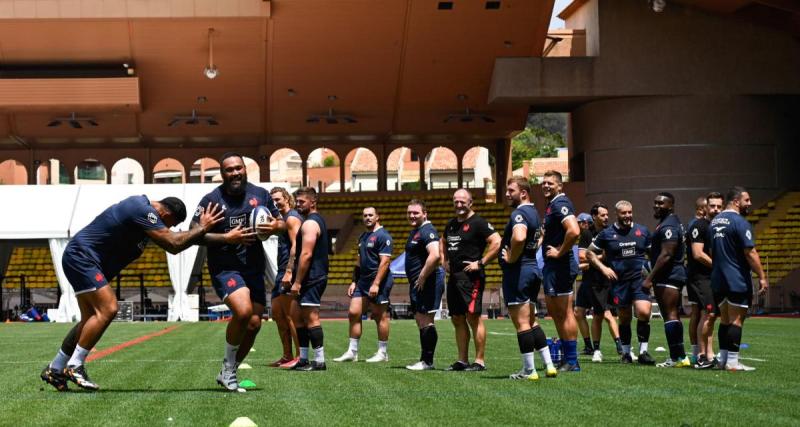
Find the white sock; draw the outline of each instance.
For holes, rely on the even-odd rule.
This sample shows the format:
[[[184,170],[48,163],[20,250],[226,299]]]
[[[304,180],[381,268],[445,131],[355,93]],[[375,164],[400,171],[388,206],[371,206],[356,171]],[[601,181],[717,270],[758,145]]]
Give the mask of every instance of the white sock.
[[[67,364],[67,366],[71,367],[82,366],[90,350],[82,348],[80,345],[77,345]]]
[[[544,346],[542,349],[537,350],[540,354],[542,360],[546,367],[552,367],[553,365],[550,350],[548,346]]]
[[[352,353],[358,353],[359,343],[359,338],[350,338],[349,341],[349,351]]]
[[[315,357],[315,359],[317,363],[325,363],[324,348],[322,345],[321,347],[317,348],[314,349]]]
[[[378,341],[378,352],[380,352],[384,354],[386,354],[388,350],[388,341]]]
[[[736,366],[739,364],[738,359],[738,352],[735,352],[729,351],[727,356],[727,360],[726,365],[729,366]]]
[[[691,345],[692,355],[695,357],[697,357],[699,353],[699,346],[697,345]]]
[[[521,354],[523,365],[523,369],[527,372],[529,372],[535,370],[535,368],[534,353],[532,351],[531,353],[527,353]]]
[[[300,360],[308,361],[308,357],[309,349],[308,347],[300,347],[300,357],[299,355]]]
[[[621,345],[623,354],[630,354],[631,349],[631,345],[623,345],[625,344]]]
[[[59,350],[56,356],[51,362],[49,366],[51,369],[59,371],[63,370],[66,366],[69,359],[70,359],[70,355],[65,354],[62,350]]]
[[[648,351],[648,342],[640,342],[639,345],[639,352],[640,354]]]
[[[239,349],[239,345],[232,345],[226,342],[225,351],[225,357],[224,362],[227,367],[231,368],[236,365],[236,355]]]

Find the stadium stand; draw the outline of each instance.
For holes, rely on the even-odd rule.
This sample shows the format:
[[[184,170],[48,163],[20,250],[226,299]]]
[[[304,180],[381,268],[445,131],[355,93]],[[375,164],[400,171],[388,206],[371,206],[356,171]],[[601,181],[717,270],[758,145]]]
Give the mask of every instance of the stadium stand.
[[[763,208],[757,209],[748,218],[754,225],[757,241],[757,246],[764,266],[771,283],[776,284],[793,271],[800,268],[800,192],[788,192],[770,202]]]

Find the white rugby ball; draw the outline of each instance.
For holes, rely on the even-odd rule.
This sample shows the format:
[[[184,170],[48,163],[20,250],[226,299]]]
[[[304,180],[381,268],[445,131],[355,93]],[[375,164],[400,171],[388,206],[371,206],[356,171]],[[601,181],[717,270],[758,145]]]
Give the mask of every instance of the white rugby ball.
[[[257,232],[256,236],[258,239],[263,241],[269,238],[269,235],[264,233],[258,233],[256,228],[258,225],[265,224],[272,221],[274,219],[272,215],[266,207],[262,206],[256,206],[252,211],[249,220],[250,227]]]

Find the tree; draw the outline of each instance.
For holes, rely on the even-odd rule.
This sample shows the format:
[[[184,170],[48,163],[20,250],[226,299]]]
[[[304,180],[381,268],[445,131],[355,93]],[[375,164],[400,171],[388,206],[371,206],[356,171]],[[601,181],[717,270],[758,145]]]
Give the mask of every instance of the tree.
[[[521,167],[524,160],[529,160],[535,157],[557,157],[558,148],[566,146],[564,138],[560,133],[555,133],[543,128],[527,127],[512,139],[511,155],[512,157],[512,169],[517,169]]]
[[[337,164],[336,158],[333,156],[328,156],[323,159],[323,166],[325,167],[329,167],[336,166]]]

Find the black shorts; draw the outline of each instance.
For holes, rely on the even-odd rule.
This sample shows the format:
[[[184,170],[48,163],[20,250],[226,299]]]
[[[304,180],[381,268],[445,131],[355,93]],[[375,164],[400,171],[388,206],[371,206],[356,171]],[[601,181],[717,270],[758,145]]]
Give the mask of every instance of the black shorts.
[[[698,275],[689,279],[687,286],[688,300],[690,304],[697,305],[703,310],[710,313],[714,311],[714,299],[709,276]]]
[[[451,315],[482,314],[482,298],[485,288],[485,272],[482,270],[475,273],[469,274],[462,271],[450,274],[447,285],[447,298],[449,314]]]
[[[577,295],[575,301],[575,306],[580,307],[586,309],[592,308],[592,286],[590,282],[582,281],[578,287]]]

